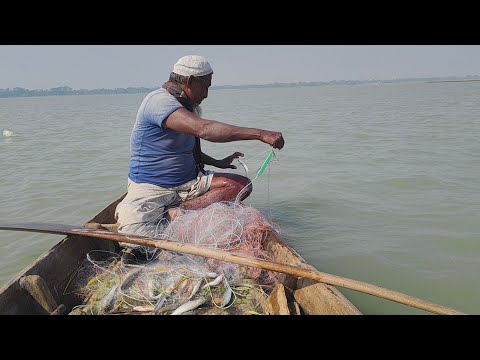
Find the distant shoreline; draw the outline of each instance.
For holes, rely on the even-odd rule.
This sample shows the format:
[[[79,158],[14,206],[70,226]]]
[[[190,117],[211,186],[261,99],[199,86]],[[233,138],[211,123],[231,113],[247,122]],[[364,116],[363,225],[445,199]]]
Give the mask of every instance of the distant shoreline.
[[[232,90],[262,88],[281,88],[304,87],[310,87],[334,85],[350,85],[403,83],[410,82],[438,83],[455,82],[471,82],[480,81],[480,75],[470,75],[472,76],[456,77],[451,76],[447,77],[421,78],[410,78],[386,80],[337,80],[326,82],[316,82],[276,83],[252,85],[215,85],[210,88],[212,90]],[[109,89],[95,89],[91,90],[85,89],[75,89],[65,86],[48,89],[41,89],[31,90],[17,87],[12,89],[0,89],[0,98],[34,97],[53,96],[93,95],[133,94],[146,94],[159,88],[159,86],[153,88],[141,87],[133,87]]]
[[[449,80],[429,81],[429,83],[437,83],[454,82],[471,82],[480,81],[480,79],[467,79],[465,80]]]

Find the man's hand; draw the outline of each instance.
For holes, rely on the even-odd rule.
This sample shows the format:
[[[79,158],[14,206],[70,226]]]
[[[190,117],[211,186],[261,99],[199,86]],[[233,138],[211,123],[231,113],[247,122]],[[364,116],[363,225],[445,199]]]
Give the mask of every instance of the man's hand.
[[[233,161],[234,160],[240,157],[242,157],[245,155],[244,154],[239,152],[235,152],[235,153],[221,160],[217,160],[217,163],[214,165],[219,168],[224,169],[229,168],[234,169],[238,168],[236,166],[231,164]]]
[[[262,133],[262,137],[261,141],[268,144],[277,149],[282,149],[284,145],[284,139],[281,133],[272,131],[263,130]]]

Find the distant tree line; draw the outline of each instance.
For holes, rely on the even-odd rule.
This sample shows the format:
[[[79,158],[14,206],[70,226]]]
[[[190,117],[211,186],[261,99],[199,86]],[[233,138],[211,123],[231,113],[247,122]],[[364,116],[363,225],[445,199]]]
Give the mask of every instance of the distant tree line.
[[[289,87],[303,87],[329,85],[356,85],[372,83],[387,83],[410,82],[437,82],[460,81],[480,81],[480,75],[468,75],[463,77],[459,77],[451,76],[447,77],[425,78],[413,78],[382,80],[337,80],[326,82],[309,82],[281,83],[277,82],[269,84],[249,85],[219,85],[210,87],[212,90],[221,89],[235,89],[258,88]],[[159,88],[134,87],[107,89],[102,88],[90,90],[84,89],[75,89],[65,86],[48,89],[31,90],[18,87],[11,89],[0,89],[0,98],[19,97],[50,96],[77,95],[97,95],[120,94],[133,94],[148,93]]]
[[[4,89],[0,89],[0,98],[19,97],[51,96],[78,95],[88,95],[111,94],[126,94],[147,93],[154,90],[153,88],[138,87],[138,88],[133,87],[109,89],[95,89],[91,90],[85,89],[73,89],[67,86],[58,87],[49,89],[31,90],[18,87],[11,89],[10,88]]]

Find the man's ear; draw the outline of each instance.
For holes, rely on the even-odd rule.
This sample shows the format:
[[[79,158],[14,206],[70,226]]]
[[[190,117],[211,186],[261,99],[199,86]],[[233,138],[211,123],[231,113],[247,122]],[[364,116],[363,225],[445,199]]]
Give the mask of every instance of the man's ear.
[[[190,88],[192,87],[193,77],[191,74],[190,76],[188,76],[186,85],[188,85],[186,86]]]

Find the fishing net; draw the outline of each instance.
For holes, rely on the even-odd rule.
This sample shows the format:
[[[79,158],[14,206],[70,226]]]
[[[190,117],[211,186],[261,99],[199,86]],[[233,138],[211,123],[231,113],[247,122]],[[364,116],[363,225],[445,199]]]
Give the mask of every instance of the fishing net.
[[[106,314],[123,313],[176,314],[259,314],[265,313],[265,302],[268,295],[276,281],[275,273],[261,269],[223,262],[199,256],[188,255],[149,248],[139,248],[127,255],[90,253],[79,272],[84,278],[84,285],[77,290],[84,299],[83,304],[73,309],[71,314]],[[215,203],[203,209],[185,211],[156,233],[155,237],[182,243],[189,243],[208,248],[217,249],[260,259],[270,260],[268,252],[263,248],[269,232],[276,230],[256,209],[233,202],[231,203]]]

